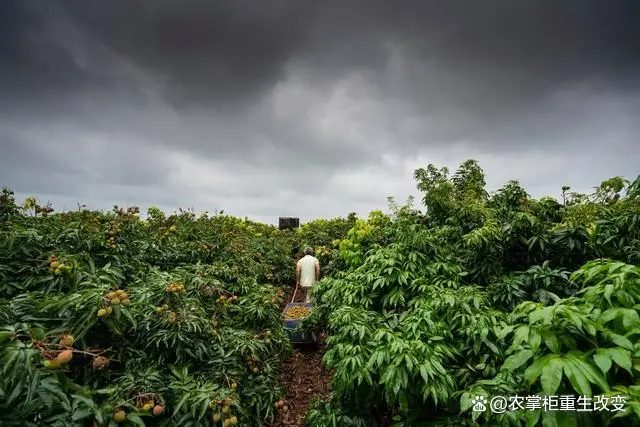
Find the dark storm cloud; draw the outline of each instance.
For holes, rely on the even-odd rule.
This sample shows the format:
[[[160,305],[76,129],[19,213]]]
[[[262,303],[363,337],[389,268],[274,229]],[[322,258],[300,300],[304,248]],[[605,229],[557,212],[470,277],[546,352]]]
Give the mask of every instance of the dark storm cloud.
[[[282,8],[271,6],[258,9],[249,2],[180,1],[129,2],[117,0],[111,3],[75,1],[46,2],[24,1],[9,1],[2,5],[4,19],[13,21],[4,31],[10,39],[4,56],[22,62],[17,64],[15,75],[21,74],[24,85],[32,83],[36,66],[45,67],[39,71],[45,76],[45,84],[63,89],[67,86],[79,88],[90,79],[95,85],[115,83],[105,79],[98,69],[89,72],[76,62],[72,49],[74,43],[82,43],[82,38],[88,37],[138,66],[158,71],[166,75],[169,83],[164,94],[177,105],[192,104],[204,101],[208,104],[238,100],[241,94],[251,95],[270,85],[278,77],[279,69],[300,40],[289,36],[289,31],[295,28],[297,14],[305,15],[302,6]],[[55,40],[54,32],[61,29],[67,32],[67,40]],[[33,30],[49,35],[50,39],[38,39]]]
[[[473,156],[484,159],[502,180],[505,166],[515,162],[527,178],[540,170],[525,159],[541,160],[536,148],[558,159],[580,150],[570,174],[557,161],[545,164],[554,171],[534,181],[542,189],[555,188],[573,178],[582,184],[595,168],[604,175],[635,172],[639,152],[634,147],[640,111],[640,2],[583,0],[462,1],[306,1],[114,0],[107,2],[80,0],[4,0],[0,4],[0,183],[29,193],[77,195],[85,200],[142,200],[166,205],[231,203],[256,215],[275,212],[313,194],[325,210],[373,199],[377,191],[391,191],[395,186],[410,186],[410,165],[360,174],[358,168],[381,165],[384,154],[411,160],[454,162]],[[598,144],[615,145],[620,158],[601,154]],[[310,216],[314,204],[302,202],[298,211]],[[387,194],[381,194],[375,203],[380,205]]]
[[[182,1],[161,0],[132,2],[125,0],[105,2],[78,0],[43,2],[10,0],[2,3],[4,59],[11,59],[27,84],[37,77],[41,84],[60,88],[105,83],[98,69],[83,70],[66,47],[81,40],[57,44],[53,32],[48,40],[38,39],[38,28],[60,29],[54,23],[67,18],[74,29],[66,29],[68,37],[89,37],[140,67],[160,72],[166,76],[168,84],[164,95],[179,106],[244,102],[269,89],[282,75],[284,65],[292,58],[306,58],[325,73],[334,74],[358,67],[378,69],[387,61],[381,43],[396,42],[405,46],[412,59],[420,59],[437,71],[445,69],[455,83],[468,82],[456,97],[442,96],[454,103],[469,98],[480,99],[492,94],[495,104],[502,104],[502,97],[523,102],[566,82],[589,78],[615,81],[637,75],[640,49],[640,4],[632,0],[604,2],[593,0],[554,1],[546,0],[468,2],[459,0],[445,2],[424,0],[387,2],[369,0],[309,2],[290,0],[267,2],[246,0],[226,1],[192,0]],[[497,83],[488,87],[475,84],[481,82]]]

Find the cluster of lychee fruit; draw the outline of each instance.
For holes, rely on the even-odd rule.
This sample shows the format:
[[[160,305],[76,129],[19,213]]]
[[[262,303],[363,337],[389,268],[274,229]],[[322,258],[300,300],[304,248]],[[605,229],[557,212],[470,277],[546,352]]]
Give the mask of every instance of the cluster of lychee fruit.
[[[272,332],[271,331],[267,329],[264,333],[263,335],[264,339],[264,343],[268,345],[272,343],[271,342]]]
[[[259,363],[260,362],[258,358],[252,355],[247,357],[247,362],[249,366],[250,370],[253,374],[258,374],[265,371],[264,370],[260,368]]]
[[[110,361],[107,357],[101,356],[97,356],[92,360],[92,365],[93,369],[100,370],[108,366],[110,362]]]
[[[147,412],[151,411],[154,416],[159,416],[163,414],[165,409],[163,405],[159,404],[156,404],[154,400],[151,399],[146,401],[139,401],[137,407],[139,411],[143,412]],[[122,409],[118,409],[114,414],[112,418],[115,422],[120,423],[124,422],[127,418],[127,413]]]
[[[238,298],[235,294],[229,297],[222,295],[216,300],[216,301],[224,307],[227,307],[237,300]]]
[[[52,255],[49,258],[49,272],[59,276],[72,270],[71,266],[65,264],[59,259],[56,256]]]
[[[282,399],[281,399],[277,401],[275,405],[277,410],[278,410],[284,414],[286,414],[287,413],[289,409],[284,400]]]
[[[168,227],[162,232],[162,237],[165,237],[172,233],[178,232],[177,231],[178,229],[176,225],[172,225]]]
[[[229,426],[237,424],[238,420],[237,417],[232,415],[231,406],[234,400],[229,397],[223,400],[212,400],[209,405],[209,408],[213,410],[214,412],[212,416],[213,423],[217,423],[222,420],[223,416],[226,417],[223,422],[223,426]]]
[[[155,312],[160,314],[161,313],[165,312],[165,311],[169,310],[169,306],[166,304],[161,305],[163,306],[159,306],[155,307]]]
[[[97,315],[99,318],[103,318],[111,314],[113,310],[114,309],[110,306],[105,306],[107,307],[100,308],[97,313]]]
[[[112,306],[119,305],[129,305],[130,301],[129,297],[126,291],[121,289],[116,290],[108,292],[103,298],[104,306],[98,310],[98,317],[105,317],[112,313]]]
[[[161,415],[164,411],[164,406],[160,404],[156,404],[155,400],[152,398],[145,401],[140,401],[137,406],[141,411],[145,412],[152,411],[153,415],[157,416]]]
[[[176,322],[177,320],[177,315],[174,311],[170,311],[168,306],[167,304],[163,304],[162,306],[155,307],[155,311],[157,314],[165,316],[166,319],[168,323],[172,324]]]
[[[169,293],[173,293],[177,294],[186,292],[184,285],[185,284],[179,283],[172,283],[165,288],[165,291]]]
[[[119,217],[124,218],[135,218],[139,217],[140,213],[140,211],[139,207],[135,206],[129,207],[125,209],[123,208],[119,208],[116,204],[114,207],[114,211]]]
[[[122,289],[117,290],[113,291],[106,294],[105,297],[112,305],[118,305],[120,304],[125,305],[129,305],[130,303],[129,297],[126,291]]]
[[[57,347],[66,348],[59,352],[57,356],[53,357],[44,353],[47,358],[43,362],[43,367],[51,369],[55,369],[67,364],[72,360],[73,356],[73,351],[71,348],[74,342],[74,337],[70,335],[66,335],[61,337]]]
[[[115,249],[117,246],[116,238],[120,231],[120,225],[117,221],[113,220],[111,221],[110,222],[110,227],[108,232],[107,243],[106,243],[109,248]]]

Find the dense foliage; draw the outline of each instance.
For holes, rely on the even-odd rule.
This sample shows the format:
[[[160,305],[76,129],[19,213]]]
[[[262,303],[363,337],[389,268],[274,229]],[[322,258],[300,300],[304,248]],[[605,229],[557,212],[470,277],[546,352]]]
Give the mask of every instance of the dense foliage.
[[[305,418],[310,426],[384,425],[391,416],[393,426],[444,425],[490,425],[511,426],[640,425],[640,314],[640,177],[631,183],[619,177],[604,182],[590,195],[571,193],[563,186],[563,200],[532,199],[516,180],[508,183],[492,195],[485,191],[484,173],[475,161],[466,161],[451,177],[448,170],[430,165],[414,173],[423,198],[424,212],[414,208],[412,199],[403,207],[392,205],[392,214],[373,213],[367,221],[359,220],[339,244],[343,270],[321,281],[314,291],[316,310],[305,323],[308,328],[326,327],[330,334],[324,363],[335,370],[332,399],[318,402]],[[590,396],[593,404],[606,405],[608,410],[560,411],[555,398],[573,395],[578,403]],[[513,397],[512,407],[501,414],[491,413],[488,403],[494,396]],[[484,396],[487,409],[474,411],[478,396]],[[622,401],[625,411],[616,411]],[[518,401],[515,396],[532,398]],[[532,396],[540,397],[537,406]]]
[[[11,192],[5,189],[0,200],[0,363],[0,424],[4,426],[103,426],[116,424],[172,426],[257,425],[272,418],[282,391],[276,379],[276,370],[291,348],[281,324],[282,289],[273,285],[293,281],[291,249],[296,234],[223,215],[198,216],[186,211],[167,217],[159,210],[151,207],[146,220],[140,219],[137,208],[117,209],[107,213],[82,210],[59,214],[29,198],[22,207],[16,206]]]
[[[308,222],[293,232],[220,214],[197,216],[184,210],[170,216],[153,207],[142,220],[136,208],[58,213],[32,199],[17,207],[9,189],[0,194],[0,404],[1,426],[112,426],[118,424],[172,426],[262,425],[272,420],[283,391],[274,374],[291,349],[281,324],[281,305],[293,282],[294,264],[306,244],[314,247],[322,265],[323,278],[313,290],[314,309],[302,327],[328,331],[325,365],[334,372],[331,397],[315,402],[305,417],[307,426],[458,426],[462,425],[529,426],[640,426],[640,177],[631,183],[620,176],[604,181],[590,194],[578,194],[563,186],[561,199],[534,199],[514,180],[491,195],[485,189],[484,171],[470,159],[454,173],[432,165],[414,172],[424,209],[416,208],[413,198],[402,206],[390,199],[390,214],[374,210],[366,218],[348,217]],[[609,410],[563,411],[573,397],[577,409],[588,398]],[[488,404],[496,395],[514,399],[503,413],[491,412]]]

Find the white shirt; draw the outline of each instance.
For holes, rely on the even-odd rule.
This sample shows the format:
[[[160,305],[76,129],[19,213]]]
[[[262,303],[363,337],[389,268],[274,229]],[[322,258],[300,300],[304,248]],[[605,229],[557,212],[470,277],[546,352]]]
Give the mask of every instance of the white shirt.
[[[316,281],[316,266],[320,267],[318,259],[310,255],[306,255],[299,260],[297,264],[300,268],[300,287],[310,287],[314,285]]]

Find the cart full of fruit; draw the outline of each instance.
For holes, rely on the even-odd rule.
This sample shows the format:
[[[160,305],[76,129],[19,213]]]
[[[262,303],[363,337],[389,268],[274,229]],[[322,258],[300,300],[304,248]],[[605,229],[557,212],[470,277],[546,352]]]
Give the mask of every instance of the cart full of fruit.
[[[283,312],[284,323],[284,327],[288,335],[291,342],[295,344],[311,344],[316,342],[314,335],[310,333],[305,333],[299,330],[298,326],[300,325],[301,320],[310,315],[312,310],[312,304],[308,303],[294,303],[293,301],[295,297],[295,291],[292,302],[286,305]]]

